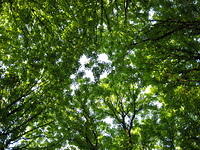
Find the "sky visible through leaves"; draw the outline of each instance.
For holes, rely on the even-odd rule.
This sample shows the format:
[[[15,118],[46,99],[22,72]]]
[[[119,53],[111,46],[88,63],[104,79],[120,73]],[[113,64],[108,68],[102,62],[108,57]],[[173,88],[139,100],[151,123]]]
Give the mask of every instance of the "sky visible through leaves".
[[[200,145],[200,108],[200,4],[199,0],[134,0],[101,0],[97,1],[91,0],[36,0],[32,1],[24,0],[2,0],[0,4],[0,150],[40,150],[72,150],[76,149],[85,150],[200,150]]]

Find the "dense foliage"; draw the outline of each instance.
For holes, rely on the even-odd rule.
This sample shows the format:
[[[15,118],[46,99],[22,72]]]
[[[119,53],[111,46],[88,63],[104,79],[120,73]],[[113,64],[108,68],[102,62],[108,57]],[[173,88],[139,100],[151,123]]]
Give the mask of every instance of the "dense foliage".
[[[1,0],[0,5],[0,149],[69,149],[92,150],[150,150],[154,149],[179,150],[200,150],[200,145],[200,40],[200,2],[196,0],[137,0],[133,1],[129,0],[83,0],[79,1],[73,0]],[[87,60],[84,64],[80,61],[84,56]],[[91,71],[93,75],[87,76],[86,71]]]

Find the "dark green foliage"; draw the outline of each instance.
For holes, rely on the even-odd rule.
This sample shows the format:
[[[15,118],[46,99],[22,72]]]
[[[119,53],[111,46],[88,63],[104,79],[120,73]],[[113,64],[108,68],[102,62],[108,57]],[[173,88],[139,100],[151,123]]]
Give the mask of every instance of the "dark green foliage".
[[[0,4],[0,149],[62,149],[101,150],[149,150],[153,149],[180,150],[196,150],[200,149],[199,143],[200,139],[200,100],[200,19],[200,2],[196,0],[151,0],[147,1],[143,0],[138,1],[124,0],[101,0],[97,1],[91,0],[74,1],[70,0],[35,0],[31,1],[25,0],[2,0]],[[93,73],[93,77],[87,78],[85,71],[80,69],[84,67]],[[89,59],[86,64],[81,64],[80,59],[83,55]],[[101,53],[109,59],[99,60]],[[102,78],[103,73],[107,73],[106,77]]]

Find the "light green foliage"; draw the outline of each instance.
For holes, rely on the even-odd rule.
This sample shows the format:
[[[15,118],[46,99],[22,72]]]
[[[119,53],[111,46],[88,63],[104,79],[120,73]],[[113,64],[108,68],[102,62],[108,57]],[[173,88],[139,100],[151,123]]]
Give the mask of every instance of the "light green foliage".
[[[72,147],[83,150],[149,150],[153,149],[180,150],[200,150],[200,123],[199,119],[200,97],[200,38],[200,2],[196,0],[146,0],[101,0],[97,1],[91,0],[76,1],[72,0],[2,0],[0,4],[0,149],[68,149]],[[85,77],[85,72],[80,69],[83,65],[93,73],[94,79]],[[79,58],[84,55],[90,61],[86,64],[80,64]],[[107,54],[109,61],[99,60],[99,54]],[[102,74],[106,72],[107,76],[102,79]]]

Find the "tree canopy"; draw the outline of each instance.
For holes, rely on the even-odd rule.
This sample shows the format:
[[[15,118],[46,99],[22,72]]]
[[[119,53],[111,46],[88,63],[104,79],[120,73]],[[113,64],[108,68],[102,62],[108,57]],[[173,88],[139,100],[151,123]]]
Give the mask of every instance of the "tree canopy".
[[[196,0],[137,0],[133,1],[129,0],[40,0],[1,0],[0,5],[0,149],[4,150],[25,149],[57,149],[104,150],[151,150],[155,149],[178,150],[200,150],[200,144],[200,9],[200,2]],[[83,64],[80,60],[84,57],[87,61]],[[93,75],[88,76],[87,71]],[[105,56],[100,59],[100,55]]]

